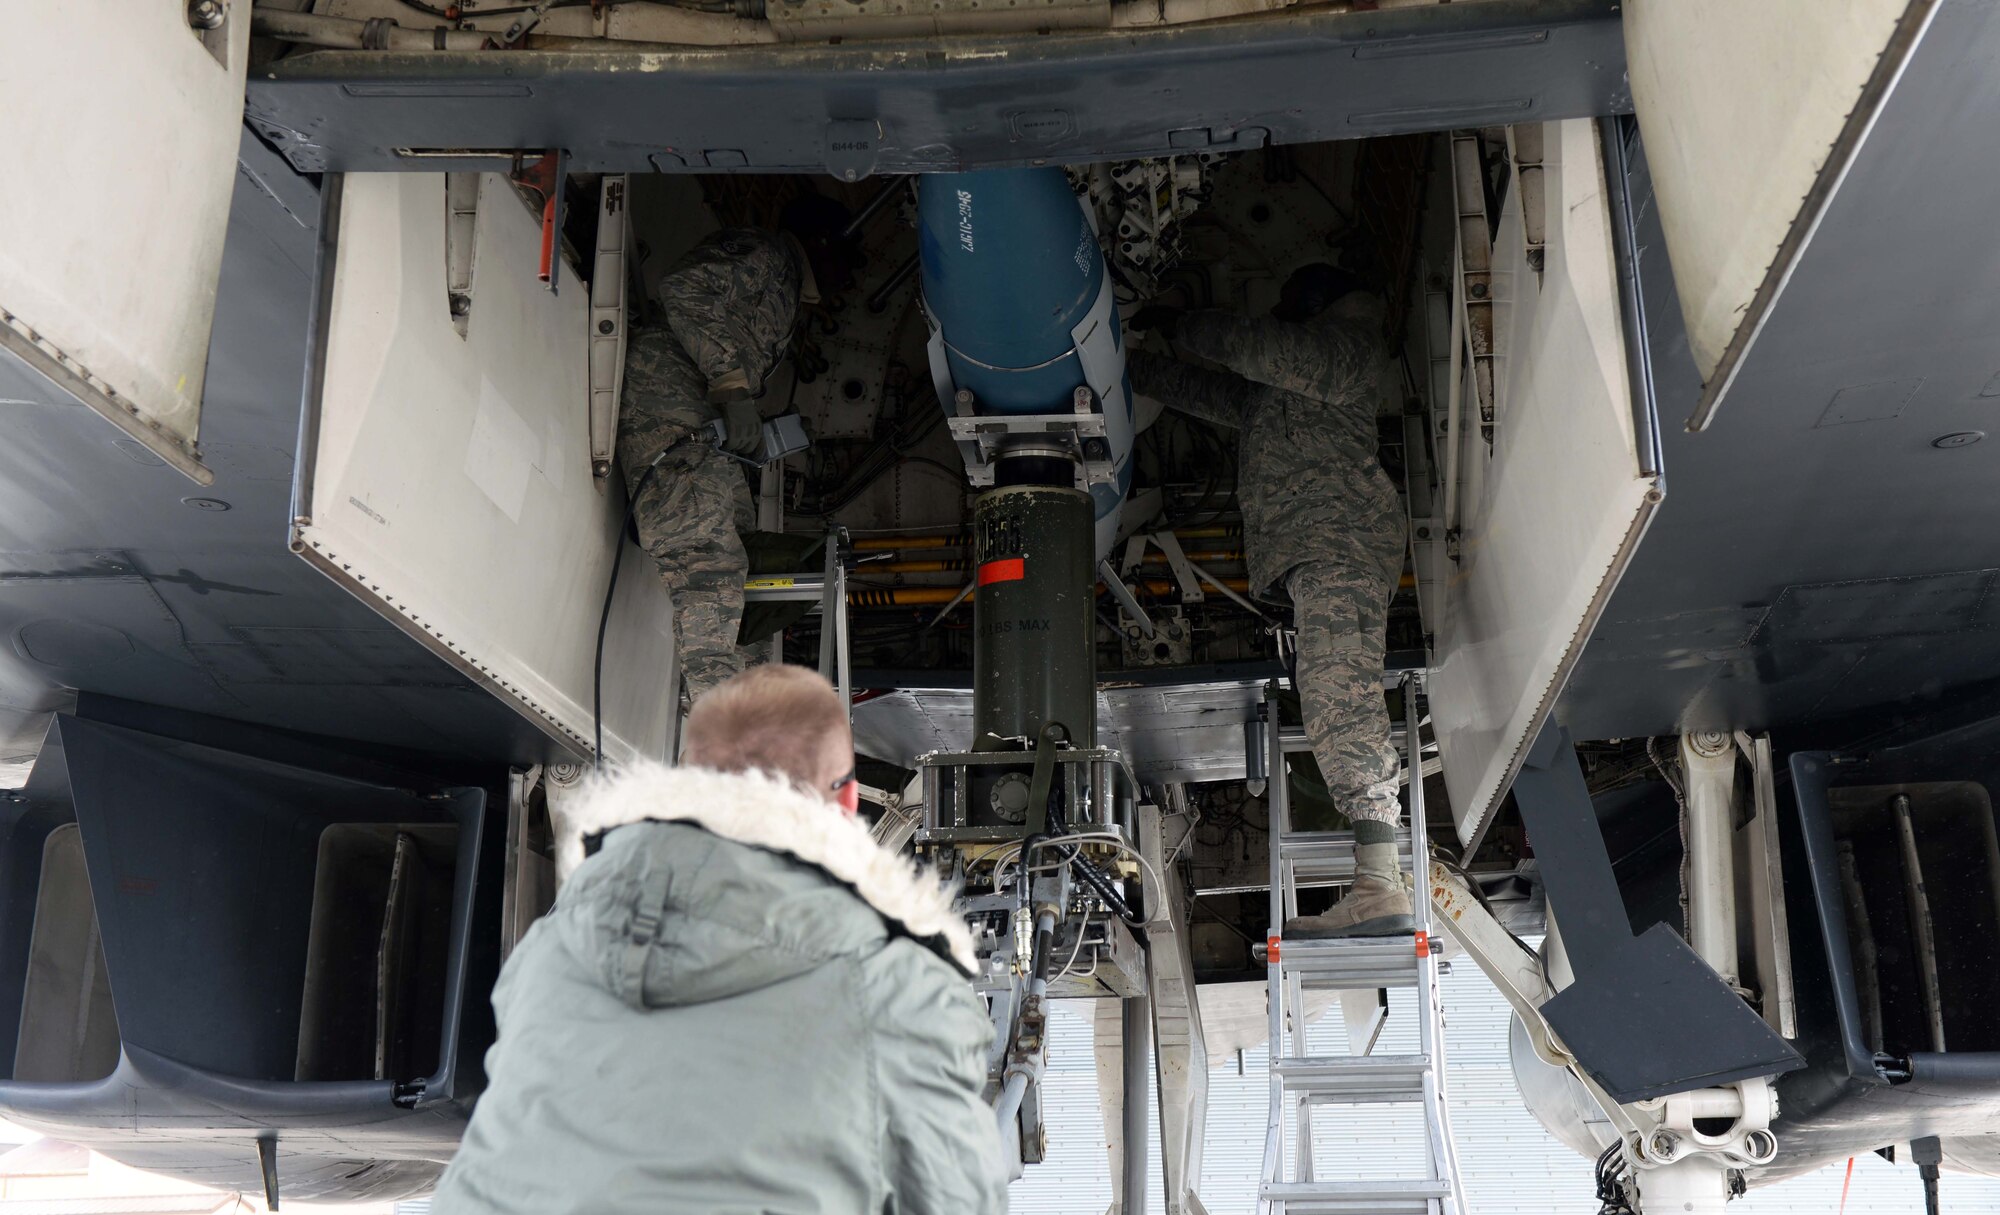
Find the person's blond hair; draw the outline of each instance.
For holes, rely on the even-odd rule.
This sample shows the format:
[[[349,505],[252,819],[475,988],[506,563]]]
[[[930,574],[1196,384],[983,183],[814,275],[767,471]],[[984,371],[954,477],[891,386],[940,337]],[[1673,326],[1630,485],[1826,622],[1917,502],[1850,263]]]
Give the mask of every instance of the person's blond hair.
[[[683,763],[724,772],[766,771],[824,797],[826,785],[847,771],[852,746],[846,711],[835,689],[820,674],[800,666],[771,664],[755,666],[725,681],[695,701],[684,725]]]

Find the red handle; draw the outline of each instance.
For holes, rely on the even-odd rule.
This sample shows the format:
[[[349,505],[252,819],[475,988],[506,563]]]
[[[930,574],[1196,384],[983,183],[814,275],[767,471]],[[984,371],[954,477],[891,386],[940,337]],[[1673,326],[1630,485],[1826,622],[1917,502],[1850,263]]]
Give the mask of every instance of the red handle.
[[[546,283],[550,281],[555,235],[556,194],[552,188],[548,194],[544,205],[538,275],[539,281]]]

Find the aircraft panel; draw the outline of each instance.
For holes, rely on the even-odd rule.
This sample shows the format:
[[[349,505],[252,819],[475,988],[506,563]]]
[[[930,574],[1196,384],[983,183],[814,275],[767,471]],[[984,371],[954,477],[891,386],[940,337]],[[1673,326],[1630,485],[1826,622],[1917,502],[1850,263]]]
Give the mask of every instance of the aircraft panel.
[[[1634,0],[1626,6],[1625,31],[1633,97],[1647,144],[1667,244],[1675,263],[1689,343],[1707,387],[1690,426],[1707,425],[1831,198],[1936,7],[1936,0],[1764,0]]]
[[[1445,565],[1429,699],[1455,821],[1462,841],[1476,847],[1549,710],[1661,494],[1660,480],[1640,454],[1646,428],[1635,408],[1623,326],[1614,236],[1598,125],[1575,119],[1549,128],[1544,171],[1548,221],[1544,267],[1537,275],[1527,258],[1521,189],[1510,191],[1493,251],[1496,407],[1490,450],[1470,406],[1456,437],[1461,482],[1458,560]]]
[[[1359,11],[1303,6],[1257,21],[1215,21],[1171,29],[961,36],[943,42],[849,39],[829,46],[688,47],[629,54],[606,42],[604,49],[436,55],[315,52],[280,59],[250,82],[250,123],[302,172],[379,170],[410,166],[462,169],[490,167],[492,160],[446,157],[453,150],[562,146],[577,171],[917,172],[1249,150],[1264,146],[1628,111],[1618,0],[1484,0]],[[866,152],[833,156],[838,134],[857,122],[878,132]]]
[[[213,481],[196,448],[207,353],[234,180],[250,34],[249,4],[225,5],[215,29],[194,28],[184,5],[84,0],[76,3],[26,6],[11,14],[7,37],[0,40],[0,114],[7,115],[10,184],[0,198],[0,345],[202,485]]]
[[[587,290],[573,278],[555,292],[537,279],[541,226],[502,175],[481,175],[470,310],[463,336],[454,325],[446,284],[445,174],[360,174],[339,179],[331,258],[323,267],[319,389],[310,405],[293,548],[521,713],[571,755],[591,753],[596,639],[625,508],[621,489],[593,477],[587,422]],[[620,756],[667,756],[677,704],[669,601],[648,557],[628,541],[603,652],[605,748]]]
[[[1987,598],[1970,605],[1963,591],[2000,566],[2000,537],[1991,490],[2000,453],[1990,433],[2000,377],[1992,336],[2000,327],[2000,252],[1988,238],[1987,177],[2000,145],[2000,80],[1988,68],[2000,50],[2000,9],[1978,0],[1945,3],[1827,210],[1731,389],[1740,399],[1699,434],[1666,427],[1663,452],[1672,490],[1566,694],[1561,719],[1582,740],[1712,729],[1775,729],[1889,704],[1925,707],[2000,670],[2000,628]],[[1681,328],[1678,251],[1669,266],[1660,232],[1649,139],[1633,167],[1641,269],[1660,412],[1668,420],[1687,416],[1703,390]]]

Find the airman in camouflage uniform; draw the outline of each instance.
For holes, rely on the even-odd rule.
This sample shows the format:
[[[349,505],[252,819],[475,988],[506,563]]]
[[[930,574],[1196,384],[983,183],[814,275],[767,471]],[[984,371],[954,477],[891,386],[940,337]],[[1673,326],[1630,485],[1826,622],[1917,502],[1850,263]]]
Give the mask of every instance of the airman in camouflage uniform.
[[[1398,763],[1381,689],[1387,609],[1403,567],[1407,531],[1399,496],[1379,463],[1376,411],[1383,360],[1380,297],[1354,292],[1314,302],[1295,276],[1280,307],[1269,319],[1212,311],[1173,314],[1151,309],[1176,350],[1227,369],[1220,372],[1135,350],[1127,360],[1134,390],[1197,418],[1240,431],[1239,484],[1251,588],[1259,594],[1284,585],[1294,606],[1298,640],[1297,675],[1306,729],[1328,789],[1356,827],[1357,880],[1346,899],[1326,916],[1293,921],[1284,928],[1287,936],[1371,935],[1410,931],[1410,899],[1398,872],[1393,828],[1399,816]]]
[[[776,236],[754,230],[730,229],[713,234],[686,255],[663,277],[659,293],[665,323],[636,329],[628,344],[617,447],[641,542],[656,563],[674,602],[677,656],[691,699],[744,668],[746,658],[737,648],[748,562],[741,534],[755,525],[744,465],[713,446],[705,428],[720,416],[730,425],[730,445],[748,455],[760,425],[754,403],[785,351],[801,302],[802,264],[796,250]],[[641,491],[640,481],[657,461],[657,471]]]

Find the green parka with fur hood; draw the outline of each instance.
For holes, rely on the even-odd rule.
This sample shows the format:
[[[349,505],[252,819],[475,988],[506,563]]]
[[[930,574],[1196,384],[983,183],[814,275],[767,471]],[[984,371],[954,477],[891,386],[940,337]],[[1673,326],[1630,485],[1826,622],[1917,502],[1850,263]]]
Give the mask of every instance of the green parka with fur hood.
[[[767,776],[654,766],[632,768],[564,807],[558,864],[566,879],[555,907],[522,938],[493,993],[500,1034],[487,1059],[490,1082],[433,1205],[438,1215],[808,1215],[984,1215],[1006,1209],[996,1120],[981,1096],[992,1026],[970,984],[971,942],[943,892],[833,807]],[[602,838],[601,848],[584,860],[586,841]]]

